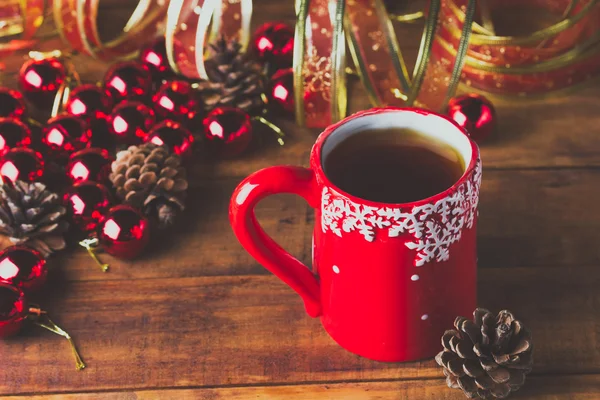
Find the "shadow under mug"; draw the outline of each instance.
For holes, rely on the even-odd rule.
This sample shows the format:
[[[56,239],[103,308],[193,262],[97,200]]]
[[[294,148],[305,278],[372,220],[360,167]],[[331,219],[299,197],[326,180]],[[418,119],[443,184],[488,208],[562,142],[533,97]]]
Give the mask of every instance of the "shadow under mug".
[[[328,128],[318,138],[310,155],[310,168],[279,166],[263,169],[249,176],[234,191],[230,205],[230,221],[236,235],[243,246],[257,261],[296,291],[304,302],[307,313],[312,317],[320,317],[324,328],[337,343],[349,351],[374,360],[393,362],[416,360],[434,356],[441,349],[440,338],[445,330],[451,328],[456,315],[470,315],[476,306],[476,231],[478,196],[481,179],[481,165],[478,148],[462,129],[447,117],[426,110],[411,108],[383,108],[359,112]],[[323,163],[336,145],[364,129],[409,128],[420,132],[426,137],[446,143],[456,150],[466,167],[462,176],[448,189],[431,197],[410,203],[392,204],[369,201],[344,192],[329,180],[324,171]],[[262,230],[255,217],[254,208],[261,199],[277,193],[292,193],[302,196],[315,211],[312,270],[284,250]]]

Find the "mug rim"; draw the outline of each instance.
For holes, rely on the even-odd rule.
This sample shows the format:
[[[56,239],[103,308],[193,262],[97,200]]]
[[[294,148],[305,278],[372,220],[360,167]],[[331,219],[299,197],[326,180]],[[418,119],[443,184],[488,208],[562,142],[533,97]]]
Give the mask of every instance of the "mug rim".
[[[336,123],[329,126],[319,135],[311,151],[310,160],[311,167],[316,174],[318,181],[335,192],[359,204],[380,208],[385,207],[403,208],[428,204],[436,202],[447,197],[454,192],[471,177],[480,159],[479,149],[477,145],[462,127],[449,117],[436,112],[420,108],[412,107],[381,107],[360,111],[353,114]],[[337,185],[333,183],[325,173],[322,160],[323,147],[327,139],[336,131],[344,125],[354,120],[373,115],[376,115],[390,112],[396,112],[411,113],[440,118],[448,122],[456,128],[458,132],[462,133],[468,141],[471,147],[471,158],[466,166],[464,171],[460,178],[455,181],[453,185],[443,191],[428,197],[410,202],[396,203],[388,203],[375,201],[356,196],[343,190]]]

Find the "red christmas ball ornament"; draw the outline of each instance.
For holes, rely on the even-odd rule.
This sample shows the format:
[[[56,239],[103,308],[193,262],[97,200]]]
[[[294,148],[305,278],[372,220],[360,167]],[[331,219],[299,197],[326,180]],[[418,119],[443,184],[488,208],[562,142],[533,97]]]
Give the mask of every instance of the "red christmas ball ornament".
[[[6,88],[0,88],[0,118],[13,118],[18,119],[24,116],[26,110],[26,106],[21,93],[15,90],[10,89]]]
[[[67,157],[74,152],[85,148],[90,147],[92,134],[86,122],[81,117],[63,114],[50,119],[42,129],[42,134],[41,139],[42,143],[47,149],[46,153],[55,159],[61,159]]]
[[[494,106],[488,99],[481,95],[473,93],[452,98],[449,102],[447,110],[447,115],[455,121],[459,125],[466,130],[469,135],[474,141],[479,142],[485,139],[494,131],[496,124],[496,114]]]
[[[189,82],[178,80],[165,82],[155,94],[152,99],[156,113],[159,117],[172,119],[184,123],[194,120],[201,109],[201,103],[198,95],[191,86]]]
[[[150,230],[149,221],[137,210],[132,207],[124,205],[120,205],[110,209],[104,220],[100,224],[98,228],[98,240],[104,251],[116,257],[127,259],[134,258],[140,254],[149,242],[150,234]]]
[[[252,127],[249,116],[241,109],[225,107],[219,107],[211,111],[203,121],[204,135],[205,142],[209,149],[219,156],[226,157],[234,157],[239,155],[245,151],[251,143],[252,137]]]
[[[17,147],[29,147],[31,144],[31,131],[27,125],[17,119],[11,118],[0,118],[0,155],[5,154],[9,149]]]
[[[89,180],[97,182],[104,182],[107,180],[111,170],[111,164],[114,160],[107,150],[98,148],[90,148],[74,152],[70,157],[66,169],[66,173],[69,180],[73,183],[81,181]]]
[[[56,58],[39,59],[31,59],[23,64],[19,73],[19,82],[20,90],[29,101],[41,109],[50,107],[53,103],[58,90],[65,80],[67,75],[66,69],[62,62]]]
[[[129,62],[124,62],[113,65],[106,74],[104,80],[104,86],[109,92],[113,100],[113,104],[117,104],[123,100],[142,100],[150,95],[152,88],[152,77],[149,68],[145,65],[134,61]]]
[[[148,67],[152,74],[155,80],[163,79],[172,74],[167,55],[165,39],[162,37],[143,48],[140,54],[140,61]]]
[[[27,292],[32,292],[41,288],[46,280],[48,272],[46,261],[42,255],[37,251],[25,246],[11,246],[0,252],[0,280],[11,284]]]
[[[91,84],[85,84],[75,88],[69,96],[69,99],[66,105],[66,112],[72,115],[90,117],[94,116],[98,112],[108,114],[112,107],[112,100],[109,92],[107,89]]]
[[[44,162],[41,154],[29,148],[16,147],[9,150],[0,160],[0,175],[3,179],[7,179],[12,182],[19,180],[26,182],[38,181],[44,174]]]
[[[152,128],[146,137],[144,142],[150,142],[158,146],[165,146],[175,153],[183,157],[188,157],[191,153],[194,140],[192,133],[178,122],[170,120],[165,120]]]
[[[63,202],[70,220],[81,232],[86,233],[94,232],[102,219],[105,216],[112,205],[110,194],[108,190],[104,185],[91,181],[82,181],[74,184],[67,190],[63,197]]]
[[[279,70],[273,75],[270,81],[268,94],[269,98],[269,104],[275,108],[289,113],[293,113],[295,108],[294,95],[294,79],[293,68]]]
[[[253,50],[259,59],[264,62],[271,64],[280,68],[292,67],[293,58],[294,38],[294,30],[283,22],[267,22],[257,29],[252,42]]]
[[[9,283],[5,282],[0,282],[0,338],[12,336],[19,332],[29,312],[28,302],[23,291]]]
[[[151,128],[155,125],[156,119],[154,110],[141,102],[125,101],[117,106],[108,118],[108,124],[110,132],[119,142],[127,144],[139,144],[144,140]]]

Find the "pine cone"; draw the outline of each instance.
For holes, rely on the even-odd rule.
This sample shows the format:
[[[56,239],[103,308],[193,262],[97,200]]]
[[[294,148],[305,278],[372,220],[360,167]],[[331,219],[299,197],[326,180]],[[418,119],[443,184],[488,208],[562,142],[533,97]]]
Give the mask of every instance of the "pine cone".
[[[137,146],[131,146],[126,150],[117,153],[116,159],[112,164],[112,171],[110,178],[115,188],[117,196],[125,203],[137,208],[142,209],[145,214],[158,220],[159,227],[164,228],[173,224],[176,215],[183,210],[186,192],[188,185],[185,168],[181,165],[182,161],[179,155],[172,154],[164,147],[158,147],[150,142]]]
[[[223,36],[217,43],[211,46],[214,54],[205,64],[209,80],[195,83],[203,98],[206,111],[222,106],[239,108],[251,114],[259,112],[265,107],[264,94],[264,75],[259,64],[247,58],[240,51],[242,46],[236,41],[227,41]]]
[[[64,218],[66,210],[62,205],[61,200],[58,195],[46,189],[44,184],[37,182],[30,183],[18,181],[16,183],[6,182],[0,186],[0,233],[9,236],[11,242],[15,244],[23,244],[38,250],[45,258],[56,251],[64,249],[66,244],[63,234],[68,230],[68,224]]]
[[[436,362],[442,367],[449,387],[462,389],[468,398],[479,399],[499,399],[506,398],[511,392],[519,389],[524,383],[525,377],[532,369],[532,352],[533,348],[530,331],[508,311],[501,311],[496,318],[487,310],[479,308],[474,311],[474,322],[459,316],[454,323],[456,330],[449,330],[445,332],[442,338],[443,351],[436,356]]]

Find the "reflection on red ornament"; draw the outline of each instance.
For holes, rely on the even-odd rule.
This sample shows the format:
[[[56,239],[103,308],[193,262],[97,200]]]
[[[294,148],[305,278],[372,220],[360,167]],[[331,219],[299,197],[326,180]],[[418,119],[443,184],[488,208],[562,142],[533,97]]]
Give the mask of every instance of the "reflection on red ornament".
[[[70,220],[81,232],[88,233],[94,231],[111,206],[111,201],[109,191],[105,186],[92,181],[83,181],[75,184],[67,190],[63,197],[63,204],[67,210],[67,214]]]
[[[166,120],[152,128],[144,141],[153,143],[159,146],[165,146],[175,153],[183,157],[187,157],[191,154],[194,138],[190,131],[183,126],[178,122],[170,120]]]
[[[38,251],[25,246],[11,246],[0,252],[0,280],[11,284],[27,292],[31,292],[37,290],[42,287],[46,280],[48,271],[46,265],[46,261]]]
[[[80,116],[85,116],[90,117],[94,115],[98,112],[104,113],[108,113],[112,107],[112,103],[109,92],[105,89],[93,84],[86,84],[76,87],[70,94],[66,107],[66,111],[70,114]]]
[[[210,152],[218,156],[225,157],[234,157],[244,152],[248,147],[252,139],[252,128],[249,116],[241,109],[225,107],[218,107],[209,113],[203,122],[205,142]]]
[[[123,102],[114,109],[108,120],[109,127],[112,135],[116,137],[119,142],[127,144],[138,144],[142,142],[156,121],[155,114],[153,109],[140,102]]]
[[[152,77],[150,71],[146,65],[136,62],[127,62],[117,63],[111,67],[104,78],[105,86],[113,100],[115,105],[123,100],[142,100],[151,94],[152,87]]]
[[[40,153],[28,148],[20,148],[16,147],[9,150],[0,160],[0,176],[4,179],[14,182],[17,180],[28,182],[38,181],[44,175],[44,162]]]
[[[283,69],[276,72],[271,79],[268,93],[269,95],[269,104],[274,108],[290,113],[294,112],[295,103],[294,98],[294,76],[292,67],[287,69]]]
[[[32,59],[24,63],[19,73],[19,83],[21,91],[27,99],[38,107],[50,107],[54,101],[54,97],[60,86],[65,81],[67,74],[66,69],[59,59],[55,58],[49,58],[40,60]]]
[[[28,126],[16,119],[12,118],[0,118],[0,155],[6,153],[9,149],[17,147],[29,147],[31,144],[31,132]]]
[[[42,143],[47,149],[47,153],[52,157],[56,159],[61,159],[67,157],[74,152],[90,146],[91,140],[91,132],[88,128],[86,122],[80,117],[63,114],[49,120],[42,130]]]
[[[113,159],[107,150],[96,148],[89,148],[73,153],[70,157],[66,169],[67,176],[71,182],[75,183],[80,181],[89,180],[97,182],[105,182],[108,177]]]
[[[164,38],[159,38],[153,43],[143,49],[140,54],[140,61],[147,65],[155,79],[156,80],[167,77],[171,72],[167,56],[165,40]]]
[[[447,115],[455,121],[459,125],[464,128],[472,139],[477,142],[481,142],[491,134],[495,128],[496,124],[496,113],[493,105],[486,97],[472,93],[453,98],[448,102]]]
[[[98,235],[99,243],[106,252],[117,257],[128,259],[134,258],[140,254],[149,242],[150,234],[150,228],[148,220],[138,211],[130,206],[120,205],[110,209],[106,217],[100,224],[98,228]]]
[[[153,101],[157,115],[163,118],[171,119],[186,124],[194,120],[201,109],[201,105],[198,94],[191,86],[190,82],[179,80],[165,82],[157,91],[153,97]]]
[[[254,52],[261,61],[271,64],[277,69],[291,67],[293,58],[294,36],[294,30],[284,23],[278,22],[268,22],[259,27],[255,33],[253,41]]]

